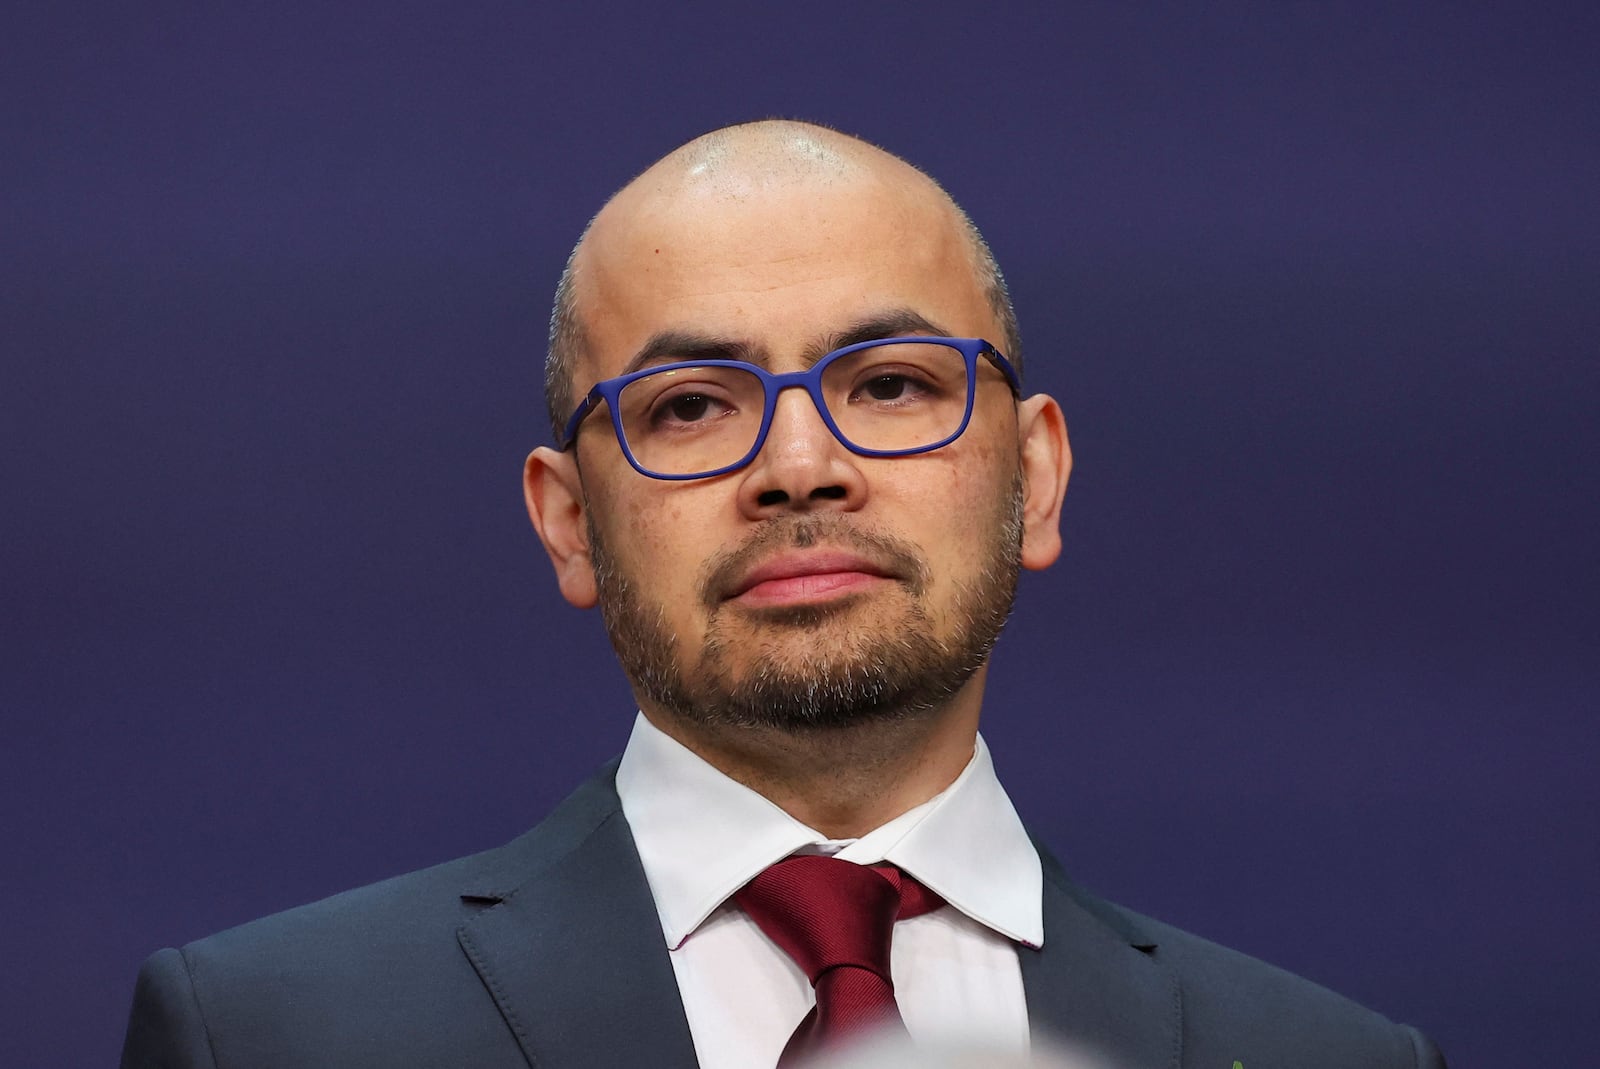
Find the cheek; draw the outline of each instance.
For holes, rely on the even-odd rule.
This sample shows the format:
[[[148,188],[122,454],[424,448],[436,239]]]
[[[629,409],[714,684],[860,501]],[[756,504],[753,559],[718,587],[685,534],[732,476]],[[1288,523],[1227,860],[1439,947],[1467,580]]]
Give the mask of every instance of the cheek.
[[[704,514],[680,495],[657,495],[633,493],[626,500],[610,503],[607,512],[613,519],[608,527],[608,545],[624,567],[641,587],[658,592],[671,614],[676,606],[693,600],[682,595],[692,588],[703,563],[702,547],[707,544],[707,533],[699,529],[696,519]]]
[[[1006,517],[1016,468],[1015,458],[996,443],[963,438],[952,445],[966,448],[951,448],[910,462],[903,460],[892,462],[905,466],[895,474],[893,503],[883,502],[899,517],[893,521],[903,534],[919,545],[932,566],[936,586],[945,574],[963,579],[989,563],[998,532]]]

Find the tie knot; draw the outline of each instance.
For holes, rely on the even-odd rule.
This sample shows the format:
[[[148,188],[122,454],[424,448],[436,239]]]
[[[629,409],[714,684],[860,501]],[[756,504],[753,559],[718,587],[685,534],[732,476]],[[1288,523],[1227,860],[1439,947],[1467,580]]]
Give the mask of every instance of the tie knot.
[[[753,921],[798,964],[813,984],[825,971],[846,964],[871,971],[890,981],[890,948],[895,921],[927,912],[943,904],[943,899],[892,865],[864,866],[830,857],[807,855],[787,858],[766,869],[734,896]]]

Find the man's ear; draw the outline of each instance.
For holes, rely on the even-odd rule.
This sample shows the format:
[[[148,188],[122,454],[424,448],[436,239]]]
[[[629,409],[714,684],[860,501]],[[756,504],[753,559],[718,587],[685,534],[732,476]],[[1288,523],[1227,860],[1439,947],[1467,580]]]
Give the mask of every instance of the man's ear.
[[[597,602],[597,590],[590,554],[585,512],[586,504],[574,454],[540,446],[531,452],[525,463],[523,486],[529,516],[551,560],[560,590],[567,601],[578,608],[592,608]]]
[[[1072,465],[1071,453],[1063,414],[1055,399],[1040,393],[1025,400],[1019,405],[1019,444],[1024,491],[1022,565],[1031,570],[1042,570],[1055,562],[1061,553],[1060,513]]]

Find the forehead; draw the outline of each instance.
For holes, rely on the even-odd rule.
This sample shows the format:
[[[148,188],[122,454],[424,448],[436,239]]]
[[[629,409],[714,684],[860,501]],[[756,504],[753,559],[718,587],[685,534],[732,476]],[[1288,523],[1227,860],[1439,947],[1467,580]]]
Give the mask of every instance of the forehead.
[[[596,220],[580,254],[575,275],[576,295],[588,342],[579,378],[590,382],[616,374],[651,337],[668,331],[750,343],[783,360],[805,351],[821,338],[890,309],[906,309],[961,335],[991,336],[997,328],[975,273],[972,244],[949,202],[926,179],[869,173],[785,181],[648,184],[649,174],[614,199]]]

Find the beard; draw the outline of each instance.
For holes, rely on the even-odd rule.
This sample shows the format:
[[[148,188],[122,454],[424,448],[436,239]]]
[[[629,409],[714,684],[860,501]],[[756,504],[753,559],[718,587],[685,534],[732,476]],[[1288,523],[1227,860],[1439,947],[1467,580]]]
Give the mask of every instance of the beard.
[[[901,540],[862,530],[840,515],[802,515],[771,521],[744,543],[707,561],[697,585],[710,622],[698,656],[687,661],[662,605],[645,600],[634,581],[619,568],[590,517],[588,534],[602,614],[609,638],[637,695],[687,723],[709,728],[766,728],[789,732],[828,730],[918,716],[941,707],[984,665],[1010,613],[1019,576],[1023,495],[1019,472],[1002,503],[975,576],[956,585],[945,635],[939,635],[925,605],[930,569],[916,547]],[[777,550],[820,544],[852,550],[886,566],[907,603],[891,620],[875,615],[852,626],[848,617],[862,608],[855,597],[824,604],[751,611],[732,621],[722,593],[758,560]]]

